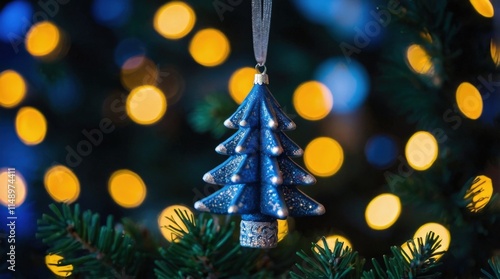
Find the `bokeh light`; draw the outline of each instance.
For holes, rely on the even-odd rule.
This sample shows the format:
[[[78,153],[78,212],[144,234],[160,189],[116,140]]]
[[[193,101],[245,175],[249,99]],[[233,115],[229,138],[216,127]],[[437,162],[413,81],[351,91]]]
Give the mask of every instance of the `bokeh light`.
[[[413,169],[421,171],[425,170],[431,167],[434,162],[437,158],[438,154],[438,146],[437,141],[433,135],[428,132],[424,131],[418,131],[410,137],[406,145],[405,152],[406,158],[409,164]]]
[[[481,95],[478,90],[475,86],[467,82],[462,82],[458,87],[456,91],[456,100],[458,107],[462,113],[468,118],[473,120],[477,119],[481,116],[483,109],[483,101]]]
[[[17,105],[24,99],[26,92],[26,84],[23,78],[20,74],[15,71],[11,70],[7,70],[0,73],[0,106],[4,107],[9,108],[13,107]]]
[[[364,66],[352,59],[348,64],[342,58],[331,58],[320,65],[317,69],[314,75],[315,79],[325,85],[331,92],[335,103],[333,106],[332,111],[336,113],[348,113],[357,110],[365,101],[368,94],[369,86],[369,78]]]
[[[120,76],[122,84],[126,89],[131,90],[139,86],[146,85],[156,85],[158,80],[159,74],[158,69],[154,62],[148,58],[140,55],[128,58],[121,66]]]
[[[45,118],[41,112],[36,109],[32,107],[23,107],[18,111],[15,122],[16,132],[18,136],[22,142],[28,145],[35,145],[41,143],[44,139],[46,135],[47,129],[47,123]]]
[[[36,57],[42,57],[49,56],[57,52],[60,46],[61,38],[61,33],[57,26],[49,21],[43,21],[33,25],[26,35],[25,42],[25,46],[27,51],[32,55]]]
[[[333,104],[333,99],[332,94],[328,88],[323,84],[319,82],[315,81],[309,81],[301,84],[297,87],[293,95],[293,102],[295,109],[300,116],[305,119],[310,120],[318,120],[322,119],[327,116],[330,112],[332,108]]]
[[[80,192],[80,183],[74,172],[65,166],[61,165],[57,165],[48,169],[45,174],[44,179],[44,185],[46,190],[53,200],[57,202],[61,202],[70,203],[74,202],[79,196]]]
[[[114,172],[111,176],[108,182],[108,190],[111,196],[116,203],[121,206],[125,208],[133,208],[141,205],[144,200],[146,196],[147,189],[145,184],[139,175],[131,171],[126,169],[122,169]]]
[[[421,74],[429,74],[433,66],[432,61],[431,63],[431,58],[423,47],[417,44],[413,44],[408,47],[407,52],[407,61],[411,69],[415,72]]]
[[[286,220],[277,219],[278,225],[278,234],[277,232],[278,242],[279,242],[285,238],[288,234],[289,230],[288,224],[288,220],[284,219]]]
[[[440,224],[431,222],[432,223],[427,223],[421,226],[415,233],[413,237],[413,238],[416,242],[416,239],[420,238],[424,241],[427,234],[428,233],[432,231],[433,232],[438,236],[441,241],[441,247],[435,252],[442,252],[448,250],[450,244],[451,238],[450,232],[447,228]],[[436,260],[440,258],[442,254],[434,257]]]
[[[484,175],[478,175],[474,180],[470,188],[463,199],[470,199],[472,196],[472,202],[466,207],[472,212],[478,212],[486,206],[490,200],[493,194],[493,187],[492,180],[488,177]]]
[[[244,67],[237,70],[231,75],[228,86],[229,92],[232,98],[236,103],[241,104],[248,94],[252,88],[254,84],[254,79],[256,72],[255,68],[249,67]]]
[[[365,2],[340,0],[317,0],[313,1],[309,0],[295,0],[293,2],[297,8],[298,11],[310,21],[324,25],[329,28],[337,34],[347,36],[352,36],[356,34],[354,26],[368,26],[362,32],[369,32],[371,39],[378,36],[384,30],[376,29],[366,23],[367,19],[366,17],[368,6]]]
[[[491,39],[490,46],[490,51],[491,57],[496,66],[500,66],[500,49],[498,44],[499,43],[494,40],[496,39]]]
[[[181,220],[179,216],[175,212],[175,210],[179,210],[182,212],[187,211],[187,214],[193,216],[193,212],[187,207],[180,205],[173,205],[166,208],[159,214],[158,219],[158,225],[161,232],[165,239],[170,242],[176,242],[180,241],[177,235],[170,230],[169,226],[179,227],[187,233],[187,228]],[[179,226],[175,226],[173,222],[166,217],[173,219]]]
[[[11,42],[16,40],[16,38],[23,37],[25,31],[26,25],[26,21],[19,19],[28,19],[32,18],[33,8],[29,2],[20,0],[22,1],[11,1],[4,6],[0,11],[0,30],[2,30],[0,33],[0,40],[7,42]]]
[[[96,21],[106,26],[111,27],[117,27],[122,25],[127,22],[131,14],[132,8],[132,0],[94,0],[92,4],[92,14]]]
[[[493,17],[494,15],[494,8],[490,0],[470,0],[470,2],[474,8],[478,13],[484,17],[489,18]]]
[[[187,3],[179,1],[172,1],[160,7],[155,14],[153,24],[155,29],[159,34],[168,39],[178,39],[182,38],[188,34],[192,29],[195,23],[196,19],[195,14],[193,10]]]
[[[334,175],[341,167],[343,163],[344,157],[343,150],[341,146],[338,142],[331,138],[325,137],[318,137],[309,143],[306,148],[304,152],[304,161],[307,169],[317,176],[326,177]]]
[[[61,256],[56,254],[47,254],[45,258],[45,262],[48,269],[50,270],[56,275],[60,277],[67,277],[71,276],[73,269],[73,265],[58,266],[57,264],[62,260],[65,259]]]
[[[155,123],[161,119],[165,113],[167,108],[167,101],[165,96],[161,90],[153,86],[145,85],[136,88],[130,92],[126,102],[126,111],[129,117],[136,123],[144,125],[149,125]]]
[[[375,135],[368,140],[365,146],[365,155],[369,163],[374,166],[378,168],[384,168],[388,167],[395,161],[397,154],[397,149],[396,144],[393,138],[389,136],[385,135]]]
[[[401,211],[401,203],[399,198],[395,195],[388,193],[378,195],[378,196],[372,199],[366,208],[365,213],[365,219],[369,227],[375,230],[382,230],[386,229],[390,227],[396,222],[400,215]]]
[[[26,182],[19,170],[15,170],[15,175],[9,174],[8,169],[2,168],[0,171],[0,204],[7,206],[12,205],[12,200],[14,205],[17,207],[23,204],[25,200],[27,193],[27,187]],[[15,190],[14,191],[14,199],[11,192],[11,195],[9,199],[9,189]],[[11,187],[9,188],[9,185],[14,185],[14,188]]]
[[[209,29],[204,29],[197,32],[192,39],[189,46],[189,51],[194,60],[198,63],[202,65],[207,67],[211,67],[219,65],[223,63],[227,58],[230,52],[230,46],[229,41],[225,35],[221,31],[211,28],[207,28]]]
[[[328,236],[325,239],[329,248],[333,251],[334,250],[336,241],[344,243],[343,244],[343,249],[347,248],[348,247],[352,249],[353,249],[353,247],[350,241],[345,237],[341,235],[335,234]],[[322,248],[325,249],[322,239],[320,239],[316,244]]]
[[[116,47],[114,51],[114,59],[117,66],[122,67],[125,62],[129,59],[135,56],[145,57],[146,51],[146,47],[143,42],[136,38],[127,38],[120,41]]]

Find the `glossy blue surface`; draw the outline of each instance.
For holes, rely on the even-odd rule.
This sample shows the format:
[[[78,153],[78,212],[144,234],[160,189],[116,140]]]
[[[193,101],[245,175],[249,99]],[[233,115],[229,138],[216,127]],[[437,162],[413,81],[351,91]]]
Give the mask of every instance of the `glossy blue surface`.
[[[310,185],[316,182],[315,178],[290,158],[303,155],[302,149],[289,138],[283,132],[295,129],[295,124],[283,111],[265,84],[261,85],[256,84],[246,98],[236,111],[224,124],[229,128],[238,129],[233,135],[217,147],[216,151],[221,154],[230,156],[226,161],[205,174],[203,179],[208,183],[226,186],[220,190],[196,203],[195,208],[199,210],[219,214],[241,214],[244,221],[269,222],[278,219],[285,219],[289,216],[299,216],[320,215],[324,213],[324,207],[297,189],[295,185]]]

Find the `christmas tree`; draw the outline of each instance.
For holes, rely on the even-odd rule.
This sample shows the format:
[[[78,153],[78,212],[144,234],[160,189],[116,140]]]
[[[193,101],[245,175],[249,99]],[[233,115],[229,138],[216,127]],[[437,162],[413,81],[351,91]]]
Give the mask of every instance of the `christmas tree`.
[[[309,185],[317,182],[313,176],[291,160],[291,156],[295,157],[303,155],[303,150],[283,133],[295,129],[295,124],[288,118],[267,88],[268,76],[264,73],[255,74],[254,87],[240,106],[232,116],[223,123],[228,128],[239,128],[235,134],[216,148],[217,153],[232,156],[222,164],[204,175],[203,179],[208,183],[226,185],[225,187],[195,204],[196,209],[218,214],[242,214],[241,232],[240,241],[242,246],[258,248],[271,248],[276,246],[278,229],[276,219],[285,219],[289,216],[297,216],[320,215],[324,213],[324,207],[313,200],[296,188],[296,185]]]

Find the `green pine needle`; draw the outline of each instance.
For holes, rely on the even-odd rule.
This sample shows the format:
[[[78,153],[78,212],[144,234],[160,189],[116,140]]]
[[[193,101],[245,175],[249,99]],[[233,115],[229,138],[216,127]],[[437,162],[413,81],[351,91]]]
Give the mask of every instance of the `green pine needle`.
[[[327,278],[332,279],[351,278],[355,278],[354,270],[360,270],[364,264],[364,260],[359,259],[357,252],[353,252],[351,248],[347,247],[344,248],[343,243],[336,241],[333,251],[331,250],[326,241],[325,236],[321,238],[324,248],[313,242],[311,249],[313,256],[309,256],[303,251],[297,252],[297,255],[303,260],[302,264],[295,264],[299,272],[298,274],[293,271],[289,272],[292,279],[312,278]]]
[[[160,247],[161,260],[156,261],[155,275],[159,278],[171,279],[176,278],[257,278],[263,274],[255,270],[255,264],[261,251],[257,249],[242,248],[234,239],[233,236],[235,226],[234,222],[223,223],[218,219],[205,214],[200,214],[196,219],[191,215],[186,212],[176,210],[175,212],[179,217],[182,224],[177,223],[174,218],[166,217],[173,223],[167,229],[177,236],[177,242],[173,242],[170,246],[165,249]]]
[[[500,256],[495,256],[488,260],[488,263],[493,274],[489,273],[489,271],[482,269],[481,270],[482,273],[487,276],[488,279],[500,279]]]
[[[143,262],[143,255],[136,250],[136,246],[133,239],[122,231],[115,230],[112,216],[107,217],[106,225],[100,225],[100,215],[87,210],[81,214],[79,204],[74,205],[73,209],[67,204],[63,204],[59,207],[50,203],[49,207],[53,215],[42,214],[42,218],[38,220],[38,231],[36,236],[49,246],[48,253],[61,255],[64,259],[57,264],[58,266],[73,265],[73,274],[80,274],[94,278],[133,278],[137,274],[139,265]]]

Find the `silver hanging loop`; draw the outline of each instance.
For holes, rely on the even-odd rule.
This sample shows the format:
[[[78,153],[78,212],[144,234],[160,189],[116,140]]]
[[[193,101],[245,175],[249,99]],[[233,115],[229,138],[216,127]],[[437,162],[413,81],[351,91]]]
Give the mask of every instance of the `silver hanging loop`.
[[[257,66],[264,67],[266,61],[269,36],[270,25],[272,5],[272,0],[252,0],[252,21],[253,41],[253,45],[255,58],[257,62]],[[265,68],[263,73],[265,73]]]

